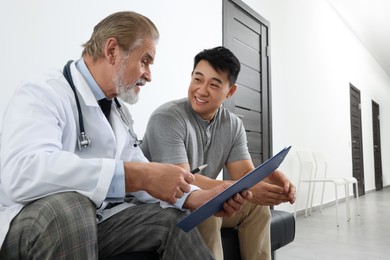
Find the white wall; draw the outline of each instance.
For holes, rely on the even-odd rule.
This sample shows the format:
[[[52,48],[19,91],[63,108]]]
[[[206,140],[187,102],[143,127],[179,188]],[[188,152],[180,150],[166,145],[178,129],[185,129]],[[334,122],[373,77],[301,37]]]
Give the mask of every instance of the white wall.
[[[325,0],[245,0],[245,2],[271,23],[271,67],[274,152],[291,143],[293,149],[281,168],[296,183],[298,179],[298,164],[295,149],[321,150],[328,159],[330,175],[352,176],[350,135],[349,83],[360,89],[362,100],[363,135],[365,184],[367,190],[375,189],[372,141],[371,98],[380,105],[384,185],[390,185],[390,161],[384,160],[389,156],[390,106],[390,79],[378,66],[365,49],[339,18]],[[139,103],[130,107],[136,123],[135,128],[139,136],[143,135],[149,115],[159,105],[166,101],[186,96],[194,55],[201,50],[222,44],[222,1],[197,0],[192,2],[177,0],[164,1],[156,0],[141,1],[119,0],[112,1],[94,0],[75,1],[26,0],[0,1],[0,22],[2,58],[0,62],[1,79],[0,112],[4,110],[16,86],[29,75],[45,71],[52,67],[62,68],[67,60],[80,58],[81,49],[80,45],[89,39],[93,26],[110,13],[121,10],[134,10],[151,18],[160,30],[161,35],[155,63],[152,68],[153,81],[142,89]],[[326,201],[332,200],[332,192],[329,188],[326,193]],[[293,211],[293,206],[283,205],[277,208]],[[303,201],[298,201],[298,210],[304,206]]]
[[[44,72],[48,69],[54,67],[62,68],[69,59],[79,59],[82,50],[81,45],[89,39],[94,26],[102,19],[113,12],[125,10],[130,10],[138,12],[150,18],[157,26],[161,35],[157,50],[156,60],[152,68],[152,75],[153,81],[142,89],[140,100],[137,104],[131,107],[132,113],[136,123],[135,130],[142,137],[150,114],[157,106],[169,100],[186,96],[195,54],[206,48],[222,45],[222,2],[202,0],[189,2],[178,0],[163,1],[157,0],[140,1],[136,0],[117,0],[113,1],[95,0],[85,0],[81,1],[73,0],[62,1],[40,0],[0,1],[0,30],[2,34],[0,45],[2,52],[0,63],[1,81],[0,112],[4,111],[5,107],[18,84],[27,77],[36,73]]]
[[[295,151],[303,149],[323,152],[328,160],[329,176],[352,176],[349,82],[361,91],[363,135],[364,170],[366,190],[375,190],[373,153],[372,120],[371,99],[380,104],[381,124],[382,161],[384,185],[390,185],[390,162],[386,159],[390,153],[389,139],[390,123],[390,78],[382,70],[354,35],[336,14],[326,0],[297,0],[293,1],[283,0],[246,0],[245,2],[270,22],[271,32],[271,55],[273,127],[274,149],[275,151],[288,144],[292,144],[294,149],[281,168],[297,183],[299,166]],[[303,209],[305,200],[301,196],[306,193],[301,191],[298,195],[297,209]],[[325,201],[333,200],[334,193],[328,184]],[[293,206],[283,205],[277,208],[293,210]],[[319,203],[320,195],[316,194],[315,205]]]

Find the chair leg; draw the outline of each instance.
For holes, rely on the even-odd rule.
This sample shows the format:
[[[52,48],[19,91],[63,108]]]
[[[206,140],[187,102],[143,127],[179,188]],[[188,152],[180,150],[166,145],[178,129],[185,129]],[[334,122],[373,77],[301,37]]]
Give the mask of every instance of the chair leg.
[[[309,216],[308,215],[309,199],[310,199],[311,187],[312,183],[310,181],[309,183],[308,192],[307,197],[305,211],[305,217]]]
[[[339,227],[339,223],[338,208],[338,197],[337,186],[335,183],[335,195],[336,199],[335,197],[336,205],[336,221],[337,227]]]
[[[300,199],[299,193],[300,191],[301,186],[301,182],[299,182],[298,185],[296,192],[297,196],[297,200]],[[295,202],[294,205],[295,205],[294,208],[294,218],[296,218],[297,212],[297,204],[299,203]],[[307,214],[305,210],[305,217],[307,217]],[[298,197],[299,195],[299,199]]]
[[[299,193],[300,189],[300,182],[298,182],[298,186],[296,190],[296,201],[297,199],[298,200]],[[296,220],[297,205],[297,201],[296,202],[294,204],[294,217]]]
[[[349,195],[350,197],[349,192],[349,184],[350,183],[346,182],[344,188],[345,186],[345,196],[346,210],[347,218],[347,222],[349,222],[351,218],[350,213],[350,206]]]
[[[322,212],[323,201],[324,195],[325,182],[323,182],[322,193],[321,197],[320,212]]]
[[[311,198],[310,207],[309,215],[312,215],[312,209],[313,205],[314,197],[316,182],[313,182],[313,186],[311,194]]]
[[[353,184],[355,185],[356,195],[356,202],[357,212],[358,214],[356,215],[360,216],[360,209],[359,200],[358,187],[358,183],[356,182]]]
[[[296,201],[297,199],[298,201],[299,194],[301,183],[302,182],[298,182],[298,185],[296,191],[297,196]],[[297,201],[294,203],[294,217],[296,220],[297,210]]]

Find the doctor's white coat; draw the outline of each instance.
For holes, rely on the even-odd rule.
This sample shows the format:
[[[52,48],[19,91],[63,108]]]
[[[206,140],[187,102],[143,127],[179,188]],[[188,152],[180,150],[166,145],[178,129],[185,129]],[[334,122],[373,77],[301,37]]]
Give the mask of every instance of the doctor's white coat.
[[[69,191],[75,191],[88,197],[98,206],[105,200],[107,192],[114,174],[117,161],[147,161],[139,147],[133,147],[134,139],[128,132],[128,128],[122,121],[117,110],[113,107],[110,118],[111,127],[100,109],[94,96],[84,79],[72,62],[71,67],[72,78],[78,92],[81,106],[86,134],[91,140],[91,147],[83,150],[78,150],[79,123],[77,109],[73,92],[60,70],[56,70],[22,84],[17,90],[4,115],[1,145],[0,206],[0,247],[3,242],[12,220],[24,206],[30,202],[53,193]],[[133,123],[127,109],[124,109],[131,124]],[[148,197],[144,193],[145,199],[154,202],[158,200]]]

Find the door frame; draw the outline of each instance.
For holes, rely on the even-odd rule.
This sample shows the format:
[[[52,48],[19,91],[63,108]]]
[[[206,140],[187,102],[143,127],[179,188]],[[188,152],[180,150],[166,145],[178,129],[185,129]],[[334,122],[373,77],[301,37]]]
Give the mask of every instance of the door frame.
[[[256,20],[263,25],[261,33],[268,35],[263,39],[267,39],[261,43],[265,46],[264,51],[266,58],[262,60],[261,66],[264,77],[261,78],[262,104],[262,109],[261,107],[262,115],[261,119],[262,129],[262,145],[263,161],[269,158],[273,155],[272,130],[272,109],[271,86],[271,69],[269,48],[270,30],[270,23],[263,17],[246,4],[240,0],[223,0],[223,46],[229,48],[228,41],[228,29],[226,25],[225,19],[226,19],[225,15],[227,12],[227,5],[230,3],[234,5],[234,7],[246,14],[253,19]],[[227,106],[230,107],[229,100]]]

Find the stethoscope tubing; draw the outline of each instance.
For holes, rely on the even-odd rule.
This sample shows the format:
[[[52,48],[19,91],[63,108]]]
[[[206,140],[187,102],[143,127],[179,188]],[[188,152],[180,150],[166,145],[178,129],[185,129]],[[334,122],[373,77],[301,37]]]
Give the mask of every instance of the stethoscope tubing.
[[[63,73],[63,74],[65,78],[68,82],[74,94],[78,112],[79,123],[80,129],[80,134],[78,140],[78,146],[81,151],[83,148],[87,148],[91,146],[91,140],[87,137],[84,126],[83,119],[82,111],[79,100],[73,80],[71,74],[70,70],[70,66],[73,61],[74,60],[71,60],[67,62],[68,63],[64,66]],[[127,126],[129,134],[134,138],[135,142],[133,146],[135,147],[139,146],[142,142],[142,140],[138,140],[138,139],[135,133],[132,133],[130,126],[130,123],[122,109],[122,107],[118,99],[115,96],[114,101],[116,107],[121,119],[126,126]]]

